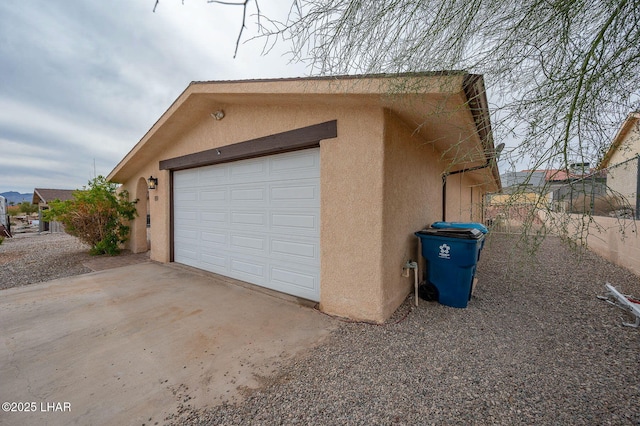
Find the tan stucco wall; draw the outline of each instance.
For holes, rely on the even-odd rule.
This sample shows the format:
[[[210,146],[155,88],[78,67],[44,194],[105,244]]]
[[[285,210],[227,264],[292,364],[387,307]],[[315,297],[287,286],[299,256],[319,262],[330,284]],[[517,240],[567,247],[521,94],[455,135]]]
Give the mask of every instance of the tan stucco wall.
[[[597,223],[597,227],[591,227],[587,239],[587,244],[590,249],[605,258],[616,264],[627,268],[640,277],[640,238],[638,235],[638,221],[595,216],[590,219]]]
[[[385,111],[384,157],[383,218],[382,263],[383,295],[378,314],[380,320],[386,319],[401,304],[413,287],[414,275],[412,270],[409,277],[402,277],[403,267],[408,260],[421,260],[417,252],[418,238],[413,234],[441,218],[442,188],[441,174],[444,168],[440,163],[438,154],[431,145],[418,136],[392,112]]]
[[[325,140],[321,144],[321,299],[320,308],[328,313],[357,319],[382,321],[380,306],[382,298],[382,225],[383,125],[381,109],[360,110],[350,118],[338,119],[338,138]]]
[[[627,205],[635,209],[636,205],[638,177],[638,173],[640,173],[640,162],[637,156],[621,163],[610,166],[607,170],[607,191],[613,196],[617,198],[622,197]]]
[[[147,189],[139,183],[141,179],[147,180],[151,176],[158,177],[158,188],[154,190],[149,190],[149,212],[151,219],[150,231],[152,238],[150,258],[156,261],[165,263],[169,261],[169,210],[170,206],[168,202],[169,196],[169,172],[158,170],[158,161],[140,166],[139,175],[124,183],[121,188],[129,191],[129,197],[131,201],[138,199],[145,200],[147,196]],[[138,205],[138,216],[131,225],[131,237],[125,244],[125,248],[137,253],[146,251],[146,238],[136,237],[140,232],[140,228],[144,228],[146,234],[146,204],[143,202]]]
[[[483,181],[478,179],[483,176],[476,172],[469,172],[447,176],[446,211],[446,221],[465,221],[482,222],[483,218],[482,214],[483,210],[483,198],[486,191],[485,186]],[[442,220],[441,213],[437,220]]]
[[[638,235],[640,223],[631,219],[623,219],[595,216],[586,218],[581,215],[573,214],[564,216],[540,210],[539,214],[543,221],[553,220],[563,224],[563,230],[569,237],[580,238],[585,238],[589,249],[612,262],[628,269],[640,277],[640,239]],[[589,223],[588,230],[584,229],[585,222]]]

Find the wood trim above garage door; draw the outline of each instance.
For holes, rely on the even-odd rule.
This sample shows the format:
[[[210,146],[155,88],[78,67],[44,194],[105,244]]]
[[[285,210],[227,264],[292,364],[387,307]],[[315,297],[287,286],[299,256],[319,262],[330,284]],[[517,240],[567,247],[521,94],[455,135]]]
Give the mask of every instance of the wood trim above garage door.
[[[310,148],[318,147],[321,140],[337,137],[337,120],[326,122],[293,130],[203,151],[160,161],[160,170],[169,170],[174,171],[228,162]]]

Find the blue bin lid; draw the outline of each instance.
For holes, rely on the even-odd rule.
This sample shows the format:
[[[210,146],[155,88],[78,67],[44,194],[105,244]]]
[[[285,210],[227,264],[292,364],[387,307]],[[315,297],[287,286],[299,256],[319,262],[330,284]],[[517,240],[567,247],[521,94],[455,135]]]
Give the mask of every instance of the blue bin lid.
[[[484,234],[480,230],[473,228],[464,228],[452,227],[450,228],[428,228],[415,233],[417,236],[424,235],[446,237],[452,238],[467,239],[475,239],[477,240],[483,238]]]
[[[466,229],[471,228],[476,229],[480,231],[484,234],[487,234],[488,230],[483,224],[475,222],[445,222],[439,221],[441,222],[434,222],[431,226],[432,228],[436,228],[440,229],[445,228],[462,228]]]

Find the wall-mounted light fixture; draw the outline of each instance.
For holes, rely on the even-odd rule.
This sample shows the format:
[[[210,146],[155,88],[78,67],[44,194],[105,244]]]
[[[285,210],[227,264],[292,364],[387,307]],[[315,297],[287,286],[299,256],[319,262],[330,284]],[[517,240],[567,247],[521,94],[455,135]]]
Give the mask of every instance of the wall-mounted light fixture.
[[[219,121],[220,120],[222,120],[225,116],[225,114],[223,110],[221,109],[210,114],[212,118],[213,118]]]
[[[157,187],[158,183],[158,179],[153,177],[154,176],[150,176],[148,179],[148,189],[151,190],[155,190]]]

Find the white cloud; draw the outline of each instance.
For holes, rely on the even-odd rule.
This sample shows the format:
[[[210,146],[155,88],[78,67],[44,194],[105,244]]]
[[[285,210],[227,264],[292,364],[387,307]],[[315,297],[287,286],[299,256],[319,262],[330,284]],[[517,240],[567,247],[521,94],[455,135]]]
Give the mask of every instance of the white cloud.
[[[241,21],[242,8],[210,4],[205,1],[183,3],[177,0],[161,0],[156,13],[152,13],[154,0],[97,2],[32,0],[28,1],[4,0],[0,5],[0,112],[0,146],[4,152],[0,165],[0,192],[11,190],[30,192],[35,187],[81,188],[93,174],[93,160],[98,174],[107,174],[146,132],[191,81],[304,76],[304,67],[287,65],[287,59],[282,56],[284,45],[266,57],[260,56],[262,45],[260,41],[241,45],[237,60],[232,58]],[[277,5],[261,5],[268,14],[280,16],[287,11],[288,1]],[[249,16],[243,40],[255,35],[255,20]]]

